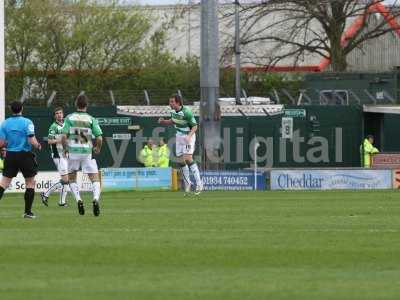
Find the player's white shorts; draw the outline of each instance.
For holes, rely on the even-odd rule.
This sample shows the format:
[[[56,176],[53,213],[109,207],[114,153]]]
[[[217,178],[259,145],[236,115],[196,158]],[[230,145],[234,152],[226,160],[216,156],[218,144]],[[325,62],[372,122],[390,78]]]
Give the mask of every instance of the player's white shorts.
[[[53,158],[54,163],[58,171],[61,176],[68,175],[69,172],[68,167],[68,162],[66,158],[60,157],[62,158]]]
[[[177,157],[179,157],[185,154],[187,155],[191,155],[194,153],[195,147],[196,137],[194,134],[191,138],[190,142],[189,143],[186,139],[186,136],[177,135],[176,138],[176,153]]]
[[[98,173],[98,168],[97,163],[95,159],[93,159],[91,155],[87,155],[83,156],[79,156],[71,157],[68,160],[68,167],[69,173],[72,173],[77,171],[82,170],[83,173],[88,174],[94,174]]]

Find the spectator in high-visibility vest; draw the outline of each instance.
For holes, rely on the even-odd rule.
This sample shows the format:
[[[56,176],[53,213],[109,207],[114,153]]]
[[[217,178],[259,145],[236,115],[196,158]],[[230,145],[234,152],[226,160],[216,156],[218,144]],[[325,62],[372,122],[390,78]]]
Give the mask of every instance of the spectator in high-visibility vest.
[[[361,161],[362,166],[366,168],[370,168],[371,164],[372,155],[373,155],[380,152],[379,151],[376,147],[373,146],[374,141],[374,137],[372,135],[368,135],[365,139],[360,147]]]
[[[159,142],[159,146],[157,148],[157,167],[164,168],[165,168],[169,167],[169,163],[170,151],[167,144],[165,142],[164,138],[160,138]]]
[[[139,161],[146,167],[153,167],[155,166],[154,161],[154,151],[155,151],[154,147],[154,143],[152,139],[149,139],[144,147],[140,152],[139,157]]]
[[[0,171],[2,174],[4,167],[4,161],[6,154],[6,150],[5,148],[1,148],[0,151]]]

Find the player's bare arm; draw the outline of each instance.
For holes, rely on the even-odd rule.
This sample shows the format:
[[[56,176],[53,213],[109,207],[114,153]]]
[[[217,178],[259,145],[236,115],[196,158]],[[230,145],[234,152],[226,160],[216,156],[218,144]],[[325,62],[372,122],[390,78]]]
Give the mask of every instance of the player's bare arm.
[[[170,119],[159,118],[158,123],[161,125],[166,125],[164,126],[172,125],[174,124],[172,120]]]
[[[67,135],[63,134],[61,136],[61,143],[65,154],[68,154],[67,139]]]
[[[96,136],[96,146],[94,148],[94,152],[96,155],[100,154],[102,146],[103,140],[102,136],[98,136],[97,138]]]
[[[100,135],[95,138],[95,146],[93,149],[94,154],[99,155],[101,151],[103,140],[102,136]],[[93,182],[97,181],[96,182],[100,181],[99,173],[91,173],[87,175],[89,176],[89,179]]]
[[[58,139],[48,139],[48,141],[47,141],[49,145],[58,144],[62,144],[62,139],[60,138]]]
[[[0,140],[0,148],[5,148],[6,146],[6,141],[1,139]]]
[[[191,139],[194,134],[195,136],[196,130],[197,132],[198,127],[196,124],[195,126],[193,126],[187,136],[188,139]]]
[[[37,140],[35,136],[31,136],[33,137],[28,137],[28,141],[35,149],[40,150],[41,150],[41,145]]]

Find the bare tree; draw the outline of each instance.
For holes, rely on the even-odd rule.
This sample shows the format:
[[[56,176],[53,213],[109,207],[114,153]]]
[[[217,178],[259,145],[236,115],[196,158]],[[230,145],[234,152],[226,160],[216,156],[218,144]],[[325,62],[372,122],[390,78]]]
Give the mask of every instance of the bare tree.
[[[307,57],[322,58],[329,60],[333,71],[345,71],[347,67],[347,55],[356,48],[361,47],[366,41],[377,38],[394,30],[400,31],[396,18],[400,15],[400,10],[396,5],[399,0],[393,0],[391,6],[384,6],[384,0],[264,0],[263,2],[254,4],[246,4],[241,7],[242,18],[241,25],[241,43],[246,50],[247,56],[243,57],[244,61],[271,66],[279,62],[290,62],[290,64],[296,65]],[[232,13],[226,13],[226,17]]]

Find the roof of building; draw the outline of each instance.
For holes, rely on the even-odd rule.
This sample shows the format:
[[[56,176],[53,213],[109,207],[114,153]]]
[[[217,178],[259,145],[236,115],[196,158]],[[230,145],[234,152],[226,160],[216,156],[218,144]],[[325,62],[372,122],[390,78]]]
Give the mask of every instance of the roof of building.
[[[394,114],[400,114],[400,106],[398,105],[365,105],[363,106],[363,110],[364,112],[375,113]]]
[[[271,105],[220,105],[220,116],[270,116],[282,114],[284,111],[284,106],[279,104],[275,104]],[[126,115],[140,117],[166,117],[170,116],[171,108],[165,105],[166,106],[117,106],[117,113],[122,115]],[[199,116],[200,110],[199,105],[194,105],[192,106],[188,106],[193,112],[195,116]]]

